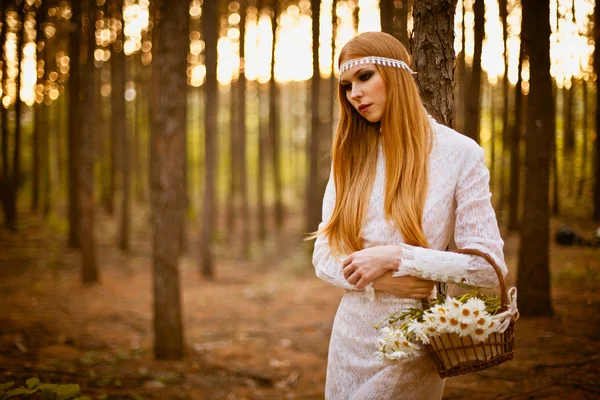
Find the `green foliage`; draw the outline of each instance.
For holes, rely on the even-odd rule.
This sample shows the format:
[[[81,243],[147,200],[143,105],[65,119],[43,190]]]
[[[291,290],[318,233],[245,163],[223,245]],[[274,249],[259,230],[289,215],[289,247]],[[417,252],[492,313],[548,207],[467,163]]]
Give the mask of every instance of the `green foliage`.
[[[88,396],[80,396],[81,389],[78,384],[41,384],[38,378],[28,378],[25,383],[26,387],[13,388],[15,382],[0,384],[0,399],[5,400],[10,399],[16,396],[20,396],[20,398],[29,397],[35,394],[39,394],[43,400],[91,400]]]

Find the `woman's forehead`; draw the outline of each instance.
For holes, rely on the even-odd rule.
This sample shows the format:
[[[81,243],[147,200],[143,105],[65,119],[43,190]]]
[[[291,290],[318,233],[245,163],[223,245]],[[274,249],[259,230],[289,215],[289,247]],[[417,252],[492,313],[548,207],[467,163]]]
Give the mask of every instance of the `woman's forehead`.
[[[372,71],[376,69],[374,65],[370,64],[360,64],[353,67],[347,69],[340,75],[339,80],[342,81],[348,81],[359,75],[361,72],[366,71]]]

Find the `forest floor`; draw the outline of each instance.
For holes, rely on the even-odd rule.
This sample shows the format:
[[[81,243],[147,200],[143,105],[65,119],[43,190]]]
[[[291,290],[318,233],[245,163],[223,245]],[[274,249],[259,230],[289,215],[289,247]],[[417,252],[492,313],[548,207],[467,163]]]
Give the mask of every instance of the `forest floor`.
[[[79,283],[79,257],[77,252],[64,248],[66,233],[57,221],[42,224],[38,217],[26,217],[17,235],[0,230],[0,382],[14,381],[21,386],[27,378],[36,377],[45,382],[80,384],[83,393],[95,399],[322,399],[323,394],[329,336],[342,291],[317,279],[298,232],[287,231],[254,248],[252,261],[240,262],[236,244],[220,244],[217,256],[216,281],[210,282],[200,279],[194,250],[184,257],[180,267],[187,356],[182,361],[157,361],[153,359],[151,258],[150,239],[144,213],[138,213],[131,252],[123,253],[115,247],[116,227],[110,218],[100,217],[98,223],[98,261],[101,271],[101,284],[85,287]],[[447,380],[444,399],[600,399],[600,250],[551,245],[552,295],[555,316],[551,318],[519,318],[516,327],[516,355],[513,361],[485,371]],[[518,242],[517,235],[504,234],[510,286],[515,284]],[[570,226],[588,234],[593,227],[590,223],[569,221]],[[563,222],[553,219],[551,228],[556,229]]]

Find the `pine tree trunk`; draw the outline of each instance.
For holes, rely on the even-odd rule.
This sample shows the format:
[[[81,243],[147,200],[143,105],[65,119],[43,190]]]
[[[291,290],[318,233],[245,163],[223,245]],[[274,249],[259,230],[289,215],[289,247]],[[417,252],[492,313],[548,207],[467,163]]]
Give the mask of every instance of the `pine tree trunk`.
[[[310,98],[311,110],[311,125],[309,151],[310,168],[307,191],[306,210],[307,219],[306,224],[306,232],[310,232],[315,231],[320,221],[321,213],[321,203],[322,199],[319,198],[319,172],[318,167],[320,127],[319,111],[320,89],[320,83],[319,56],[318,52],[319,40],[320,1],[318,0],[311,0],[311,6],[313,26],[312,30],[313,72],[311,82],[311,94]]]
[[[379,0],[381,31],[389,34],[394,36],[394,13],[395,9],[394,0]]]
[[[235,216],[238,210],[236,210],[236,200],[239,192],[238,171],[239,156],[238,147],[238,114],[239,108],[237,105],[239,92],[237,89],[238,82],[232,82],[229,90],[230,100],[230,126],[229,147],[230,151],[229,170],[229,195],[227,199],[227,210],[226,221],[227,239],[230,241],[234,239],[234,234],[237,230],[235,224]]]
[[[186,74],[188,45],[188,3],[159,0],[158,5],[159,17],[157,33],[158,36],[154,70],[156,74],[153,87],[155,99],[152,110],[151,171],[151,194],[153,237],[154,326],[154,354],[157,359],[181,359],[184,354],[179,275],[178,268],[181,247],[179,242],[184,216],[185,193],[184,188],[184,146],[186,139],[186,97],[181,94],[186,92],[187,84]]]
[[[122,158],[121,153],[126,133],[126,111],[124,94],[126,81],[125,56],[123,49],[123,29],[117,31],[117,39],[113,45],[111,55],[111,132],[110,163],[111,167],[110,174],[110,207],[114,210],[115,195],[117,191],[117,179],[121,176],[119,172],[122,170]],[[122,12],[123,8],[123,0],[113,0],[112,17],[123,24]],[[129,224],[122,224],[119,229],[119,238],[130,236],[127,232],[123,232],[121,229]],[[128,243],[119,247],[128,249]],[[121,215],[126,210],[121,209]]]
[[[502,97],[503,101],[502,114],[502,136],[500,153],[502,156],[500,166],[500,190],[499,203],[501,208],[503,208],[506,202],[506,186],[505,181],[507,169],[504,161],[507,154],[507,150],[509,143],[509,99],[508,60],[508,56],[507,39],[508,33],[507,16],[508,18],[507,0],[499,0],[499,10],[502,24],[504,55],[504,75],[502,81]]]
[[[577,190],[577,197],[581,198],[584,190],[586,178],[587,171],[588,153],[588,121],[589,107],[588,90],[588,84],[586,80],[582,80],[583,111],[583,124],[582,151],[580,173]]]
[[[521,153],[520,146],[522,134],[522,118],[525,98],[522,93],[522,80],[521,76],[524,54],[524,47],[521,45],[518,64],[518,79],[515,88],[515,115],[510,136],[510,185],[508,231],[515,231],[519,229],[519,204],[521,184],[520,182],[521,166]]]
[[[96,0],[88,0],[87,48],[86,73],[87,78],[84,87],[82,112],[85,116],[80,133],[80,144],[78,158],[79,163],[78,168],[77,191],[80,207],[80,216],[79,239],[82,250],[82,260],[81,279],[84,284],[94,283],[98,281],[98,273],[96,257],[95,228],[94,161],[95,156],[94,149],[97,122],[96,117],[95,91],[96,87],[93,77],[95,73],[94,58],[95,42]]]
[[[40,193],[40,158],[41,154],[40,141],[40,137],[42,128],[41,115],[43,104],[37,103],[34,106],[35,119],[32,137],[32,189],[31,206],[31,210],[33,213],[37,211],[39,207]]]
[[[266,142],[268,135],[268,121],[263,117],[267,115],[268,106],[266,94],[262,88],[263,85],[259,83],[257,87],[259,104],[258,121],[259,130],[258,135],[258,170],[257,177],[258,225],[258,236],[261,241],[264,241],[266,237],[266,223],[265,200],[265,186]]]
[[[497,138],[495,121],[496,119],[496,104],[494,96],[494,86],[490,85],[486,79],[486,85],[489,89],[490,103],[490,110],[491,130],[490,169],[489,168],[490,176],[490,180],[489,185],[493,194],[495,189],[496,179],[496,136]]]
[[[238,0],[240,7],[239,11],[240,17],[240,59],[243,67],[239,70],[238,88],[238,119],[239,169],[238,179],[239,179],[240,198],[239,211],[241,212],[242,230],[242,251],[244,259],[250,259],[250,228],[251,222],[249,208],[247,165],[246,149],[247,145],[246,114],[246,84],[245,69],[243,65],[245,54],[245,29],[247,4],[246,0]]]
[[[551,159],[552,189],[552,194],[553,196],[551,204],[552,204],[552,215],[555,216],[559,214],[560,204],[559,194],[560,180],[560,176],[558,168],[558,164],[557,159],[558,159],[557,146],[557,134],[556,129],[551,132],[551,150],[550,155]],[[556,99],[557,97],[557,90],[556,85],[553,85],[553,98]],[[555,126],[556,128],[556,120],[554,120]],[[553,105],[557,106],[553,101]],[[553,117],[556,118],[556,115]]]
[[[519,293],[519,311],[522,316],[549,316],[553,315],[550,292],[549,253],[549,178],[551,143],[552,136],[547,133],[555,131],[554,110],[550,72],[550,62],[549,39],[550,35],[549,14],[549,3],[535,0],[522,0],[523,24],[523,41],[531,63],[530,88],[528,103],[526,140],[528,144],[526,154],[525,199],[519,256],[517,285]]]
[[[280,116],[278,108],[280,104],[280,89],[275,79],[274,67],[275,53],[275,46],[277,27],[277,21],[280,11],[280,5],[278,0],[274,0],[273,5],[274,14],[272,22],[273,45],[271,51],[271,59],[269,89],[269,126],[272,168],[274,189],[275,205],[275,223],[277,231],[281,231],[283,227],[284,217],[284,207],[282,193],[282,178],[280,162]]]
[[[81,66],[80,60],[82,27],[82,22],[81,1],[76,1],[72,3],[72,14],[71,18],[72,30],[70,36],[70,57],[69,82],[69,116],[68,149],[69,181],[68,191],[69,209],[69,229],[68,246],[74,248],[80,248],[81,246],[78,233],[80,216],[80,208],[79,199],[77,193],[77,180],[79,164],[78,156],[80,145],[79,141],[81,126],[80,70]]]
[[[399,7],[396,7],[395,18],[399,21],[394,24],[394,28],[395,32],[394,36],[398,38],[403,45],[408,49],[410,47],[409,43],[408,30],[408,16],[410,5],[408,0],[401,0]],[[455,4],[457,0],[453,0]]]
[[[595,151],[594,158],[595,162],[594,171],[594,183],[593,196],[594,200],[593,217],[595,221],[600,221],[600,140],[597,135],[595,142]],[[594,39],[596,44],[600,43],[600,1],[595,1],[594,14],[596,23],[594,25]],[[595,124],[596,132],[600,132],[600,85],[597,78],[595,86],[596,91],[596,120]],[[594,53],[594,70],[598,76],[600,73],[600,55],[599,46],[595,46]]]
[[[426,0],[414,2],[413,7],[414,35],[412,51],[416,73],[415,78],[418,85],[423,103],[428,112],[440,123],[452,127],[453,121],[453,88],[454,48],[453,43],[455,0]]]
[[[473,7],[475,21],[474,30],[474,51],[473,64],[466,98],[465,135],[479,142],[480,112],[481,76],[481,60],[482,44],[484,36],[484,0],[475,0]]]
[[[205,137],[204,200],[200,250],[201,258],[201,274],[208,279],[214,279],[214,259],[212,251],[212,239],[215,229],[216,201],[216,174],[218,162],[217,158],[218,152],[217,144],[218,132],[217,118],[219,97],[217,78],[217,44],[219,28],[219,11],[217,2],[207,2],[203,4],[202,25],[205,44],[206,81],[204,89],[205,101]]]

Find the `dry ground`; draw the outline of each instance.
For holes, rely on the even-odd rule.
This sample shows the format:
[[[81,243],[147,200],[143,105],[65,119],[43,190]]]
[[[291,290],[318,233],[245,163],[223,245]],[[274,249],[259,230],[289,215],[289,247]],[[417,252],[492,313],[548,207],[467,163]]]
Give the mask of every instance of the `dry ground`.
[[[52,223],[44,225],[32,216],[18,234],[0,233],[0,382],[15,381],[21,385],[29,376],[56,383],[78,383],[91,398],[106,399],[319,399],[323,396],[328,341],[334,315],[342,292],[315,278],[297,233],[285,233],[254,249],[254,261],[241,263],[235,254],[236,246],[223,243],[219,247],[216,282],[206,282],[199,278],[193,250],[182,262],[181,271],[187,356],[183,361],[155,361],[152,356],[151,277],[150,249],[147,230],[141,229],[135,235],[133,249],[129,254],[120,253],[114,245],[115,228],[109,220],[101,220],[98,253],[102,284],[84,288],[79,282],[77,253],[64,250],[64,228]],[[448,380],[444,399],[600,399],[600,249],[555,247],[551,248],[553,297],[556,314],[553,318],[520,319],[517,324],[516,356],[514,361],[482,372]],[[505,235],[510,284],[514,284],[517,244],[516,236]],[[589,233],[590,225],[578,224],[580,229]],[[554,229],[561,222],[553,220]]]

